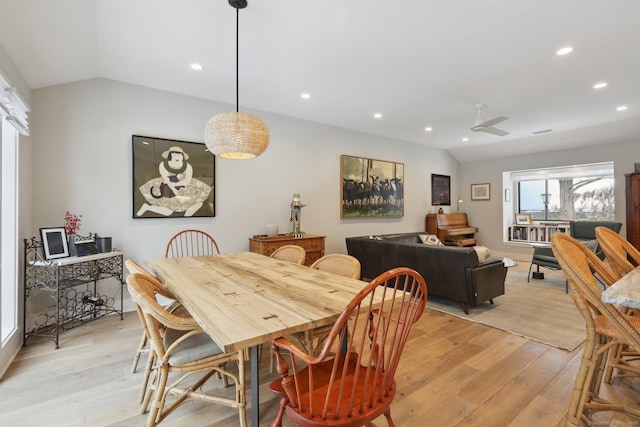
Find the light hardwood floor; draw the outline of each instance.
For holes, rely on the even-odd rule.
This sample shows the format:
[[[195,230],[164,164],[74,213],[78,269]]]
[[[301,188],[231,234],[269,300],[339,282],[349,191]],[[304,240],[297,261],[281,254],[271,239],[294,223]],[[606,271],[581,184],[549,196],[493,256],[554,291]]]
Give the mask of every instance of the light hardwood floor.
[[[475,426],[552,427],[564,425],[566,409],[581,355],[581,347],[572,352],[567,352],[489,327],[435,311],[426,310],[406,346],[397,377],[398,393],[391,409],[397,426]],[[0,426],[143,426],[147,417],[138,412],[138,392],[142,377],[141,368],[134,374],[130,373],[132,358],[141,333],[136,313],[126,313],[124,322],[117,316],[106,317],[64,333],[60,338],[60,349],[56,350],[50,340],[32,339],[21,351],[0,383]],[[191,402],[181,406],[163,422],[161,426],[238,426],[237,412],[230,408],[196,402]],[[278,376],[268,373],[269,355],[265,350],[261,364],[261,426],[268,426],[277,411],[278,403],[268,388],[268,383]],[[627,380],[603,386],[606,393],[629,402],[640,401],[640,380]],[[640,421],[619,414],[602,413],[597,415],[597,425],[638,426]],[[381,417],[377,422],[380,427],[387,424]],[[285,419],[286,427],[293,424]]]

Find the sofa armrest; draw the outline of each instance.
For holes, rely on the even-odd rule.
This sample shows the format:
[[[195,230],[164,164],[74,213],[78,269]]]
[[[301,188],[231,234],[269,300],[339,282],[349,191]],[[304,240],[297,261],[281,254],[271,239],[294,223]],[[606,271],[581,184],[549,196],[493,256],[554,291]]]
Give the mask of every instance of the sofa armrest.
[[[503,267],[503,263],[502,259],[498,258],[489,258],[484,261],[478,264],[476,268],[479,267],[489,266],[494,264],[498,264]]]
[[[473,305],[477,305],[485,301],[491,300],[496,297],[505,294],[504,284],[505,280],[505,274],[504,265],[501,260],[490,260],[475,267],[465,269],[467,285],[468,299]]]

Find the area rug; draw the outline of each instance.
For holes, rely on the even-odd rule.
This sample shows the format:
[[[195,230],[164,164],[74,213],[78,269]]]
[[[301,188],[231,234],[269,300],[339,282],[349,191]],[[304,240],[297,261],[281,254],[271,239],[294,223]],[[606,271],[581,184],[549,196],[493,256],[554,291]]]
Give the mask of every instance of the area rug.
[[[528,262],[525,267],[521,264],[509,270],[505,283],[505,294],[494,299],[494,305],[487,302],[477,306],[469,306],[470,315],[466,315],[457,302],[429,296],[427,307],[471,321],[480,323],[539,342],[569,351],[575,350],[586,338],[586,334],[584,321],[570,297],[565,291],[565,281],[562,272],[545,271],[545,279],[527,281]]]

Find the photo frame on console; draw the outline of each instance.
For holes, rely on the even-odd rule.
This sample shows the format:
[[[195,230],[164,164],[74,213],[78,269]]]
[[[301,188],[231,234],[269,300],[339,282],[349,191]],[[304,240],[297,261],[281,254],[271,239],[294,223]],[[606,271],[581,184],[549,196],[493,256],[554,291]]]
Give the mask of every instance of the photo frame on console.
[[[43,246],[43,254],[46,260],[69,257],[69,252],[66,231],[64,227],[55,227],[51,228],[40,228],[40,232]]]

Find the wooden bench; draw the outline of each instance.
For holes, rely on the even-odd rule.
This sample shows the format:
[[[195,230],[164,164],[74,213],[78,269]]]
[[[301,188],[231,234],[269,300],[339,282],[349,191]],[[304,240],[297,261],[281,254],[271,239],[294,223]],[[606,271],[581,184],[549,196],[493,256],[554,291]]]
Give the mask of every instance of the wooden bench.
[[[478,230],[477,227],[469,226],[466,213],[457,212],[449,214],[428,214],[426,218],[426,231],[430,234],[436,235],[440,241],[461,246],[476,246],[475,234]]]

